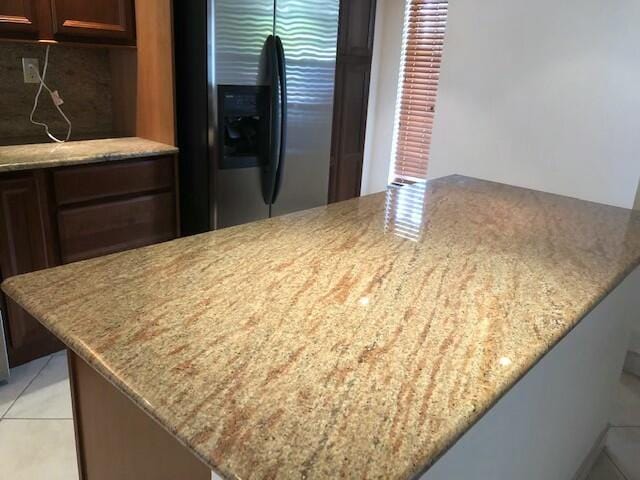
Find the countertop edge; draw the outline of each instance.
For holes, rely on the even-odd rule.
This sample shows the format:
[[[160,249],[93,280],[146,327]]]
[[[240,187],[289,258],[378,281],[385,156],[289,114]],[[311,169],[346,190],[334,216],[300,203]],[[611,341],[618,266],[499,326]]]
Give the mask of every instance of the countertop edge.
[[[167,155],[175,155],[179,153],[179,148],[175,146],[165,144],[151,140],[135,137],[122,137],[122,140],[131,139],[136,139],[142,142],[148,142],[150,147],[146,151],[144,147],[137,151],[117,150],[92,154],[88,153],[80,154],[69,153],[63,158],[59,158],[51,160],[45,159],[46,153],[34,153],[34,156],[42,156],[42,160],[26,161],[17,161],[13,163],[0,163],[0,174],[4,173],[21,172],[30,170],[45,169],[60,167],[119,161],[124,161],[132,159],[156,157]],[[97,142],[109,140],[119,140],[119,138],[108,139],[77,141],[85,146],[87,142]],[[51,145],[49,144],[32,144],[36,149],[41,145]],[[24,148],[28,146],[22,145],[16,145],[15,148]],[[156,148],[151,148],[152,143]],[[10,146],[4,146],[3,148],[12,147]]]
[[[500,388],[496,389],[496,395],[492,402],[479,409],[476,416],[468,418],[468,423],[462,422],[451,429],[452,434],[441,450],[430,459],[425,459],[421,466],[401,474],[406,478],[416,479],[425,473],[472,428],[522,379],[554,348],[581,323],[584,318],[592,311],[635,270],[640,267],[640,259],[612,279],[599,296],[594,298],[576,317],[571,326],[539,352],[529,366],[516,374],[513,380],[508,382]],[[177,433],[166,426],[168,422],[148,408],[144,399],[134,392],[123,382],[117,382],[108,369],[104,364],[96,360],[96,356],[80,343],[75,341],[67,342],[61,340],[64,344],[90,366],[119,391],[128,398],[168,433],[193,454],[209,468],[224,479],[231,479],[235,477],[232,472],[226,472],[210,462],[207,458]],[[3,292],[35,318],[60,340],[63,336],[46,319],[47,315],[21,301],[21,290],[13,285],[13,280],[27,274],[23,274],[5,279],[0,286]]]
[[[162,419],[146,406],[146,402],[123,382],[117,382],[104,363],[97,361],[95,355],[91,354],[89,349],[83,347],[81,343],[77,342],[68,342],[60,340],[65,346],[84,361],[111,385],[133,402],[143,412],[164,430],[168,433],[205,465],[225,480],[231,480],[235,477],[230,473],[224,473],[218,467],[214,465],[194,448],[187,443],[178,433],[170,429]],[[37,320],[43,326],[59,339],[62,337],[55,327],[44,323],[40,319],[45,317],[39,314],[37,308],[33,309],[24,304],[18,299],[21,293],[19,289],[13,286],[12,280],[27,274],[21,274],[6,279],[0,284],[0,288],[3,292]]]

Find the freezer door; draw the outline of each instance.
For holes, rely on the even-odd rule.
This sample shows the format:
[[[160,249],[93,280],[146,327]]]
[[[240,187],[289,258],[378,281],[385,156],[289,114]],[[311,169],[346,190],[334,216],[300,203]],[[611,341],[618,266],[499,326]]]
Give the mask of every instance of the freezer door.
[[[211,128],[209,134],[210,150],[215,157],[219,143],[217,119],[217,85],[267,85],[269,81],[264,47],[267,37],[273,33],[274,10],[274,0],[209,0],[213,3],[211,7],[209,50],[210,60],[209,64],[210,106],[209,116]],[[229,169],[219,169],[217,158],[214,162],[215,171],[213,188],[214,194],[213,216],[212,221],[214,228],[221,228],[266,218],[269,214],[269,207],[262,198],[261,174],[260,167]]]
[[[286,62],[287,80],[287,126],[284,165],[280,191],[272,207],[272,216],[280,215],[321,205],[327,204],[333,106],[334,81],[337,41],[339,0],[276,0],[275,34],[282,40]]]
[[[215,57],[213,74],[216,84],[243,85],[257,85],[266,84],[266,59],[263,51],[267,37],[273,33],[274,11],[274,0],[212,0],[214,5],[212,21],[212,27],[214,31],[211,48]]]

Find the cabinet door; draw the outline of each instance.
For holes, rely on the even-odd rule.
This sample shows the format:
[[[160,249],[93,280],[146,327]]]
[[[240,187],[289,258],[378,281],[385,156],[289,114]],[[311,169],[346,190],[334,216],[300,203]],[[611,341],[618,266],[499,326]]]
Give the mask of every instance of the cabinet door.
[[[59,40],[85,41],[89,42],[135,44],[134,0],[51,0],[51,4],[54,33],[54,37]]]
[[[35,175],[26,175],[0,180],[0,209],[1,213],[0,232],[0,264],[4,278],[53,266],[55,262],[47,241],[47,223],[46,214],[42,208],[44,192],[39,188]],[[62,348],[56,339],[32,317],[9,298],[5,298],[5,323],[10,361],[13,366]]]
[[[37,15],[36,17],[37,5],[37,0],[2,0],[0,3],[0,36],[9,37],[37,38],[38,34]]]

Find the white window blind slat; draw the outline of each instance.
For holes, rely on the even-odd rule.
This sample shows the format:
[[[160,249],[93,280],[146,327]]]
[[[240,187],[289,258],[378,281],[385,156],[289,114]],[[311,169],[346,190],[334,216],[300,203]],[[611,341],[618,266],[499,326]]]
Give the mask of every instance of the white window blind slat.
[[[448,1],[430,0],[407,0],[401,61],[401,79],[399,87],[398,103],[396,109],[396,128],[393,161],[390,181],[397,183],[411,183],[426,179],[433,123],[443,50],[448,9]]]

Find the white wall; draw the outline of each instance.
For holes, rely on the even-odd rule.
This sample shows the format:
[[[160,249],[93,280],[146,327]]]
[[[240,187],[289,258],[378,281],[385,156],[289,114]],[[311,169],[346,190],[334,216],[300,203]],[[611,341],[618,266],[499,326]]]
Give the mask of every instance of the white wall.
[[[636,0],[618,0],[606,2],[599,0],[541,0],[534,2],[507,0],[456,0],[449,3],[449,15],[435,121],[429,177],[458,173],[630,208],[633,204],[640,174],[640,22],[640,3]]]
[[[371,78],[361,190],[363,195],[384,190],[387,184],[392,148],[396,98],[398,84],[405,0],[378,0],[377,5]]]

